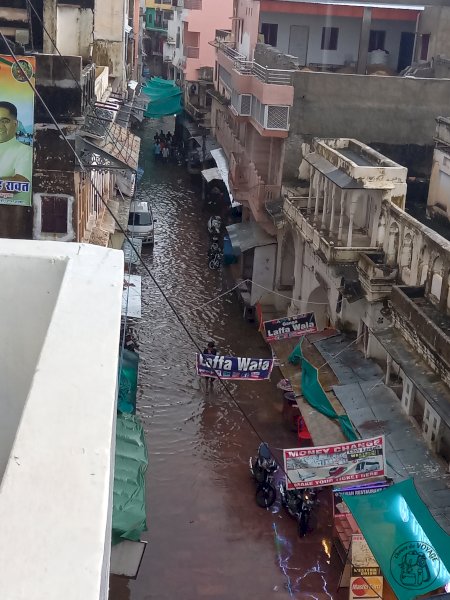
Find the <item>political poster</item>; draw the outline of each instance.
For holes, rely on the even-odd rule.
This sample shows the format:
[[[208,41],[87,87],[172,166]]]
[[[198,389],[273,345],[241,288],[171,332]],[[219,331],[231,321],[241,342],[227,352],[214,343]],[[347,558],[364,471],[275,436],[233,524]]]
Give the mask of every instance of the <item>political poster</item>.
[[[244,380],[249,380],[256,381],[269,379],[273,368],[273,359],[244,358],[231,356],[212,355],[204,354],[197,354],[196,359],[197,375],[204,377],[220,377],[221,379]]]
[[[374,438],[333,445],[306,448],[288,449],[283,450],[285,470],[287,474],[287,489],[298,489],[312,487],[334,485],[340,483],[363,480],[369,478],[385,476],[385,455],[384,436],[379,436]]]
[[[265,335],[268,342],[295,337],[299,337],[308,334],[313,333],[317,331],[317,327],[315,317],[315,313],[309,313],[263,322]]]
[[[32,192],[33,146],[34,118],[34,92],[28,81],[35,86],[35,58],[30,56],[22,57],[17,57],[20,67],[11,56],[0,55],[0,204],[31,206]]]

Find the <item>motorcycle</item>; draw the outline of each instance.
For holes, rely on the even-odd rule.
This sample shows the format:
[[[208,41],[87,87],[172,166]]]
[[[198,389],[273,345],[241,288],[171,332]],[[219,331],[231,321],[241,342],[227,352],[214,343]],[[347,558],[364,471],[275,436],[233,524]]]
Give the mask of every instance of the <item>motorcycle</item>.
[[[271,454],[267,443],[261,443],[258,449],[258,455],[255,457],[250,457],[249,462],[250,471],[257,484],[257,488],[255,498],[257,504],[262,508],[269,508],[276,501],[276,489],[274,483],[274,475],[278,468],[278,466]]]
[[[220,236],[222,221],[220,216],[212,216],[208,221],[208,231],[210,235],[216,234]]]
[[[215,252],[220,249],[220,237],[216,234],[215,234],[211,236],[209,251],[209,253],[211,253]]]
[[[211,270],[215,270],[219,269],[222,263],[223,258],[223,254],[221,250],[219,249],[210,253],[209,256],[208,266]]]
[[[316,493],[310,489],[292,490],[288,490],[284,480],[279,486],[281,501],[291,516],[295,518],[297,522],[297,529],[299,537],[303,537],[308,533],[311,514],[313,508],[316,503]]]

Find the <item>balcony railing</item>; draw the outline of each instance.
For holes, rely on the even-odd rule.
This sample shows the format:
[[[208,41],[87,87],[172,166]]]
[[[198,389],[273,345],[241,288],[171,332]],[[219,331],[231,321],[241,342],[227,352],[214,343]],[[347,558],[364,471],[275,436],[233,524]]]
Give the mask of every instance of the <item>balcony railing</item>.
[[[195,59],[199,58],[199,47],[185,46],[184,49],[184,56],[187,58],[191,58]]]
[[[368,253],[375,253],[379,252],[379,248],[370,246],[370,240],[368,236],[358,235],[360,236],[353,235],[354,241],[354,245],[350,246],[341,246],[340,242],[324,231],[319,230],[315,224],[309,220],[304,210],[300,209],[295,202],[285,198],[283,204],[283,211],[290,222],[299,230],[306,241],[310,243],[315,251],[321,254],[328,263],[345,262],[358,262],[361,252]],[[347,239],[347,228],[343,232],[343,239]]]
[[[250,61],[234,49],[232,42],[223,42],[220,38],[216,38],[215,46],[233,61],[233,65],[235,70],[244,75],[252,75],[256,77],[264,83],[279,85],[293,85],[293,76],[296,71],[292,70],[272,69],[261,65],[253,61]]]

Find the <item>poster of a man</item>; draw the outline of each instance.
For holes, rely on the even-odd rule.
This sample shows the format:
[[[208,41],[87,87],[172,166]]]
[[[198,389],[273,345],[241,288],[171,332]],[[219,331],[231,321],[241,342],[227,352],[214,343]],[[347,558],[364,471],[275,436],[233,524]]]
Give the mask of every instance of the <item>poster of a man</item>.
[[[2,93],[0,97],[0,204],[7,204],[31,206],[32,188],[33,151],[31,143],[33,135],[34,115],[34,93],[27,81],[19,78],[14,73],[13,64],[10,57],[0,56],[0,89]],[[32,75],[34,72],[33,65],[29,63]]]

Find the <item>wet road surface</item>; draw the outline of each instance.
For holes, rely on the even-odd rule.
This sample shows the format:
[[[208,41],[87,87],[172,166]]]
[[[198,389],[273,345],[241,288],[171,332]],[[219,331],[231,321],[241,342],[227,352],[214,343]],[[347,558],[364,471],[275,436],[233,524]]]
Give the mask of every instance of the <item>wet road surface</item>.
[[[195,600],[204,598],[215,600],[246,600],[276,598],[334,599],[340,570],[335,558],[331,558],[331,518],[326,494],[322,496],[317,529],[303,540],[297,537],[295,521],[276,503],[270,512],[259,508],[254,501],[255,487],[248,470],[248,458],[255,453],[259,440],[236,405],[217,382],[212,392],[206,392],[205,383],[196,376],[194,362],[196,350],[151,279],[141,269],[143,317],[137,328],[141,356],[138,411],[145,429],[149,454],[149,468],[147,474],[147,508],[148,530],[143,537],[149,542],[137,581],[112,578],[110,600]],[[232,293],[202,308],[198,308],[225,290],[222,271],[209,271],[206,258],[208,242],[206,223],[214,208],[202,209],[200,186],[192,182],[184,167],[154,164],[152,154],[154,124],[148,124],[142,134],[143,140],[141,165],[146,170],[137,195],[151,201],[156,223],[154,249],[144,249],[145,258],[154,275],[179,312],[195,339],[203,348],[212,338],[221,352],[244,356],[267,357],[270,353],[255,326],[243,321],[240,307]],[[245,382],[229,384],[234,397],[260,434],[273,448],[296,447],[296,436],[284,424],[282,414],[282,393],[275,386],[279,374],[277,369],[271,382]],[[173,130],[173,119],[156,122],[156,129]]]

